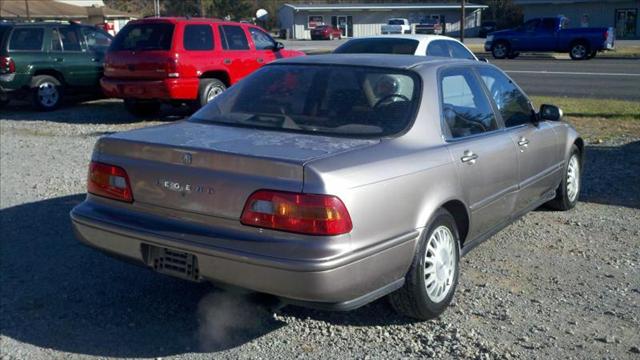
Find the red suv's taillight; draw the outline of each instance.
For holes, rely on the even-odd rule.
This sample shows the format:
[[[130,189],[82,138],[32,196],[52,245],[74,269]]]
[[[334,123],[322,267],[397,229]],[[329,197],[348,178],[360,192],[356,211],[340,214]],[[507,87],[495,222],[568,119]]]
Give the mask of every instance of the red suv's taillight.
[[[16,69],[14,60],[9,57],[0,57],[0,74],[10,74],[15,73]]]
[[[132,202],[133,200],[131,188],[127,174],[124,169],[112,165],[96,162],[91,162],[89,169],[88,182],[87,188],[89,193],[117,200],[128,202]]]
[[[251,195],[245,205],[241,218],[241,224],[252,226],[312,235],[338,235],[348,233],[352,230],[352,224],[350,216],[345,206],[339,198],[329,195],[306,194],[265,190],[259,190]]]

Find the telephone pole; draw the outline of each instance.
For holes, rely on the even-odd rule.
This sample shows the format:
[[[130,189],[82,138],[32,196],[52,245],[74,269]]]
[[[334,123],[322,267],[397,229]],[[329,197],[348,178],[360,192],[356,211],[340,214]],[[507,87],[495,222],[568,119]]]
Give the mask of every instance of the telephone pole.
[[[463,42],[464,42],[464,38],[465,22],[466,18],[465,13],[465,0],[461,0],[461,11],[460,30],[460,41]]]

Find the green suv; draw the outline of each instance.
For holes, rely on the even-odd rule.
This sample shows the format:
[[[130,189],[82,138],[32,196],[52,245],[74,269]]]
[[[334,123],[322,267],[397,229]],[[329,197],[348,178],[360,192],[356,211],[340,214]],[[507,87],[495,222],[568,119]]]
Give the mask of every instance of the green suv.
[[[60,105],[65,95],[74,93],[83,94],[100,92],[99,80],[102,76],[104,55],[112,40],[112,36],[102,30],[92,26],[73,23],[54,23],[0,23],[0,108],[7,104],[11,98],[29,98],[36,109],[44,111],[53,110]]]

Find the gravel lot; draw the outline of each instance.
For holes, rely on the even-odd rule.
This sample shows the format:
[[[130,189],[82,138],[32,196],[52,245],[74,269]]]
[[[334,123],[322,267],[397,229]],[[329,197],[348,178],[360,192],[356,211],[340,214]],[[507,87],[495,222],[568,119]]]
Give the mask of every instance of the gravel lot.
[[[187,283],[112,259],[77,242],[72,234],[67,212],[84,198],[86,170],[93,145],[99,135],[174,120],[170,115],[158,121],[139,122],[127,115],[118,101],[101,100],[45,114],[30,111],[27,107],[12,106],[0,112],[0,198],[1,206],[0,301],[1,359],[100,358],[235,358],[391,358],[412,357],[459,358],[640,358],[640,137],[612,138],[601,144],[588,146],[582,202],[572,211],[566,213],[538,210],[524,217],[463,258],[460,284],[453,306],[437,321],[417,322],[397,316],[383,300],[349,313],[333,313],[290,307],[272,311],[258,298],[218,291],[207,284]]]

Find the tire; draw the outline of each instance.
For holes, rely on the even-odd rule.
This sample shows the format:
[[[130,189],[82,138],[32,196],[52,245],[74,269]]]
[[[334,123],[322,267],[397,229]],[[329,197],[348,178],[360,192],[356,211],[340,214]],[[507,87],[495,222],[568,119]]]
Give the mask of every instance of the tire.
[[[458,280],[459,270],[459,238],[454,218],[448,211],[441,209],[434,214],[433,219],[418,244],[414,259],[406,276],[404,286],[395,292],[389,295],[389,300],[393,308],[399,313],[405,316],[422,320],[427,320],[435,318],[442,314],[450,303],[454,295]],[[439,261],[444,259],[448,266],[442,266],[442,263],[429,265],[429,258]],[[441,240],[440,245],[432,246],[438,236]],[[430,274],[425,274],[427,267],[435,270]],[[441,254],[437,249],[450,250]],[[437,292],[441,289],[441,293]]]
[[[546,204],[554,210],[566,211],[575,207],[578,201],[581,184],[582,164],[580,151],[576,145],[572,145],[571,151],[563,169],[563,177],[561,182],[556,191],[556,197]]]
[[[496,59],[504,59],[510,52],[510,46],[507,42],[503,41],[498,42],[492,46],[492,56]]]
[[[586,42],[582,41],[577,41],[571,45],[569,53],[571,59],[576,60],[583,60],[588,59],[588,57],[591,52],[589,45]]]
[[[0,109],[4,108],[9,102],[10,100],[8,95],[4,93],[0,93]]]
[[[519,52],[510,52],[507,56],[508,59],[513,59],[517,58],[520,54]]]
[[[329,39],[330,41],[334,39],[333,36],[333,34],[329,34]]]
[[[145,101],[134,99],[125,99],[124,102],[125,107],[128,112],[137,117],[150,117],[158,114],[161,106],[160,102],[151,100],[152,101]]]
[[[194,111],[204,106],[227,89],[226,85],[218,79],[214,78],[206,78],[204,79],[200,79],[199,88],[198,99],[194,107]]]
[[[33,106],[40,111],[51,111],[57,109],[61,103],[63,98],[63,88],[61,82],[55,77],[48,75],[37,75],[32,78],[31,85],[31,101]]]

